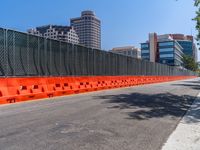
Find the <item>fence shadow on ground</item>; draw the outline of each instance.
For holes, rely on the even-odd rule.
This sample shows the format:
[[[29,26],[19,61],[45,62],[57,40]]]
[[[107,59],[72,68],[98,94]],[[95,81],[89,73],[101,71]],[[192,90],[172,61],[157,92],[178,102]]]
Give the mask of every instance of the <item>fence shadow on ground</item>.
[[[108,95],[95,97],[97,98],[104,99],[104,103],[107,103],[112,105],[107,108],[110,109],[116,109],[123,110],[127,109],[128,111],[127,116],[128,114],[128,119],[147,120],[152,118],[169,117],[182,117],[187,111],[189,109],[196,98],[195,96],[183,95],[181,96],[175,95],[171,93],[149,94],[139,93],[132,93],[130,94]],[[197,114],[193,113],[189,113],[186,122],[189,123],[193,123],[199,121],[200,121],[200,113]],[[194,107],[192,111],[200,112],[200,102],[198,105],[194,105]],[[187,86],[189,86],[194,89],[197,90],[199,89],[199,85],[191,85],[187,83],[186,87]]]
[[[131,94],[125,95],[127,94],[101,96],[97,98],[106,99],[106,103],[111,103],[116,105],[107,108],[112,109],[132,109],[132,112],[129,112],[128,115],[130,119],[146,120],[151,118],[160,117],[170,116],[175,117],[180,117],[184,115],[192,103],[194,99],[194,97],[189,96],[185,95],[183,96],[179,96],[168,93],[157,94],[153,95],[137,93],[133,93]]]
[[[198,97],[195,102],[191,108],[187,113],[186,117],[184,118],[184,122],[189,123],[195,123],[200,122],[200,98]],[[200,94],[200,81],[199,79],[195,81],[184,81],[184,83],[180,84],[172,84],[175,86],[185,86],[191,88],[195,90],[198,90]]]
[[[196,90],[200,90],[200,80],[196,80],[198,81],[184,81],[183,83],[177,84],[172,84],[175,86],[184,86],[189,87]]]

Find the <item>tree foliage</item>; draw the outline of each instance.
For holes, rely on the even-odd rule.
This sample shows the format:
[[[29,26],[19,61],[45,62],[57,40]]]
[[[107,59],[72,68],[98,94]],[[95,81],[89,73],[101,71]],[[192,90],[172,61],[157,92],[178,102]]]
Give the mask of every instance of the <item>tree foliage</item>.
[[[195,0],[195,6],[198,6],[200,4],[200,0]]]
[[[198,63],[198,67],[197,72],[199,75],[200,77],[200,63]]]
[[[200,0],[195,0],[195,4],[194,4],[198,9],[196,12],[196,16],[193,20],[197,21],[196,22],[196,30],[198,31],[197,40],[198,42],[200,39]]]
[[[183,62],[184,69],[185,68],[189,70],[196,71],[198,70],[198,63],[196,63],[193,57],[186,55],[184,55],[182,60]]]

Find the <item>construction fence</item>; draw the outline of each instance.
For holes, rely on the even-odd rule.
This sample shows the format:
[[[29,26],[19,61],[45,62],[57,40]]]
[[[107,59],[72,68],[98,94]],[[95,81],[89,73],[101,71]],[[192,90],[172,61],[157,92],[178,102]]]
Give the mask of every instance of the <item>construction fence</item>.
[[[110,52],[94,49],[84,47],[79,45],[75,45],[68,43],[55,40],[32,35],[11,30],[8,30],[0,28],[0,76],[5,77],[20,76],[24,77],[29,76],[125,76],[127,75],[140,76],[192,76],[196,75],[194,72],[178,68],[157,63],[153,63],[137,59],[130,57],[112,53]]]

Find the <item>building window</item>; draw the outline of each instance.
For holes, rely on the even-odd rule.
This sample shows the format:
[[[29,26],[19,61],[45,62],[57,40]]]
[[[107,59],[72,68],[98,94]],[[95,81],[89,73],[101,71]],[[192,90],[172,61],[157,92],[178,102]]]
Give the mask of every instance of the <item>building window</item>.
[[[145,56],[149,56],[149,53],[142,53],[142,57]]]
[[[173,46],[175,44],[172,42],[162,42],[164,43],[159,43],[159,46]]]
[[[150,57],[148,56],[142,56],[143,59],[148,59]]]
[[[142,54],[149,53],[149,50],[142,50],[141,52]]]
[[[160,58],[167,58],[174,57],[174,54],[160,54]]]
[[[171,52],[175,50],[172,48],[161,48],[160,47],[159,52]]]
[[[141,48],[149,48],[149,44],[147,43],[143,44],[141,44]]]

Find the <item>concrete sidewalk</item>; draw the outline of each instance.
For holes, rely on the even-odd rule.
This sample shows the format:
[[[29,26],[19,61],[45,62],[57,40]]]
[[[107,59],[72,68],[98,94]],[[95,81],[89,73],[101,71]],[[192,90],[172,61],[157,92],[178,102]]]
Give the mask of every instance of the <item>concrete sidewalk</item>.
[[[200,148],[200,93],[197,98],[194,102],[193,104],[181,121],[178,125],[174,132],[172,133],[167,142],[163,147],[162,150],[199,150]]]

